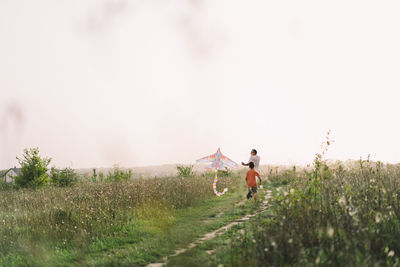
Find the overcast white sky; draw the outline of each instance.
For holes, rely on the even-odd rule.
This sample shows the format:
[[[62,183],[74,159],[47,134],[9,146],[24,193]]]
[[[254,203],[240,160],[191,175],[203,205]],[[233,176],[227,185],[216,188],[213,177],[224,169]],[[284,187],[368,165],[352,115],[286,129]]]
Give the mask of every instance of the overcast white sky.
[[[374,160],[400,162],[400,92],[400,1],[317,1],[149,0],[144,1],[114,0],[0,0],[0,168],[17,165],[15,157],[28,147],[39,147],[42,154],[53,158],[52,165],[79,167],[131,166],[176,163],[190,163],[221,148],[222,152],[238,162],[246,160],[252,147],[258,149],[264,163],[307,163],[313,159],[327,130],[331,129],[335,142],[327,157],[345,160],[371,154]]]

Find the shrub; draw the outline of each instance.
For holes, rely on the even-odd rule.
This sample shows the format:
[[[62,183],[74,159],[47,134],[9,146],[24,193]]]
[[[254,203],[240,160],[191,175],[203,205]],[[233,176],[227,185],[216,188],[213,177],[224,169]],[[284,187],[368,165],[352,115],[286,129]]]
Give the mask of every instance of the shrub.
[[[178,177],[193,177],[195,174],[193,170],[193,165],[191,165],[187,166],[179,165],[176,167],[178,172]]]
[[[231,170],[227,168],[226,167],[226,171],[224,171],[218,170],[218,177],[226,177],[232,175],[232,170]]]
[[[64,187],[67,186],[71,186],[78,181],[78,176],[75,171],[71,168],[66,168],[61,170],[54,167],[51,170],[51,181],[53,185],[58,186]]]
[[[4,181],[0,181],[0,190],[5,190],[12,189],[14,187],[13,183],[8,183]]]
[[[111,181],[109,182],[116,181],[120,181],[129,180],[132,176],[132,171],[130,170],[125,171],[121,169],[118,167],[114,167],[112,171],[109,172],[106,178],[106,181]]]
[[[15,177],[15,182],[17,186],[24,187],[33,187],[35,188],[43,186],[49,182],[49,178],[47,174],[46,174],[48,170],[48,166],[51,160],[50,158],[41,158],[39,154],[39,148],[32,148],[30,149],[25,149],[24,152],[23,159],[17,158],[22,169],[20,174]]]

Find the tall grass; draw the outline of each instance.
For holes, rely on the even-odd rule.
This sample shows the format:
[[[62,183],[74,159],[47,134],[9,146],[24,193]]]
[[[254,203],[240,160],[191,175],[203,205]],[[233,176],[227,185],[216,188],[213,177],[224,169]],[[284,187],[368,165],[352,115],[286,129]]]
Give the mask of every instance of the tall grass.
[[[261,216],[251,224],[247,230],[233,239],[229,253],[231,256],[228,265],[241,266],[282,265],[289,264],[301,265],[362,266],[399,264],[400,247],[400,167],[395,165],[384,165],[379,162],[360,161],[359,168],[346,169],[343,165],[331,169],[317,157],[312,171],[288,171],[272,175],[272,184],[279,185],[270,204],[271,213]]]
[[[175,177],[171,178],[140,179],[117,182],[81,182],[71,187],[64,188],[56,187],[47,187],[36,190],[31,189],[5,190],[1,192],[0,203],[0,258],[5,258],[11,255],[24,255],[28,253],[34,253],[34,247],[43,247],[60,249],[79,246],[88,247],[90,242],[99,238],[112,236],[116,233],[123,231],[127,225],[134,226],[136,222],[148,220],[147,226],[151,227],[151,219],[156,217],[156,227],[166,228],[173,220],[171,211],[193,205],[204,199],[213,195],[211,184],[213,177],[196,177],[186,178]],[[231,176],[220,181],[220,186],[229,187],[236,183],[238,178]]]

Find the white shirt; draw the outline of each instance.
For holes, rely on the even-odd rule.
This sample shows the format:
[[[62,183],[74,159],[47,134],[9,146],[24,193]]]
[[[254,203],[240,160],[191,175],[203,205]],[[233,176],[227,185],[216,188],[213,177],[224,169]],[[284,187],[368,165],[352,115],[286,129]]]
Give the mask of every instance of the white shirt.
[[[253,162],[255,166],[255,170],[258,171],[259,171],[260,156],[256,155],[253,156],[252,154],[249,159],[249,162]]]

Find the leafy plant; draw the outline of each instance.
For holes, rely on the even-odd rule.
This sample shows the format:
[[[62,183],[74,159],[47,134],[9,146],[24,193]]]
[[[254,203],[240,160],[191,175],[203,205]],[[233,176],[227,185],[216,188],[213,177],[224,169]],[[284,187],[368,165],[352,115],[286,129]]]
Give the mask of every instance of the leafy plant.
[[[32,187],[36,188],[45,185],[50,181],[47,173],[49,164],[51,160],[50,158],[41,158],[39,154],[39,148],[32,148],[30,149],[25,149],[24,151],[23,158],[21,159],[17,157],[18,162],[21,166],[21,173],[15,177],[15,182],[17,186],[24,187]]]
[[[128,180],[132,177],[132,172],[131,170],[127,170],[125,171],[116,166],[107,174],[106,181],[107,181],[111,182]]]
[[[178,177],[193,177],[195,174],[193,170],[193,165],[186,166],[180,165],[179,165],[176,167],[178,172]]]
[[[218,170],[218,177],[226,177],[232,175],[232,170],[231,170],[228,168],[226,168],[226,171],[224,171]]]
[[[66,168],[61,170],[54,167],[51,170],[50,175],[51,181],[53,185],[63,187],[67,186],[71,186],[77,182],[78,178],[78,176],[75,171],[71,168]]]

